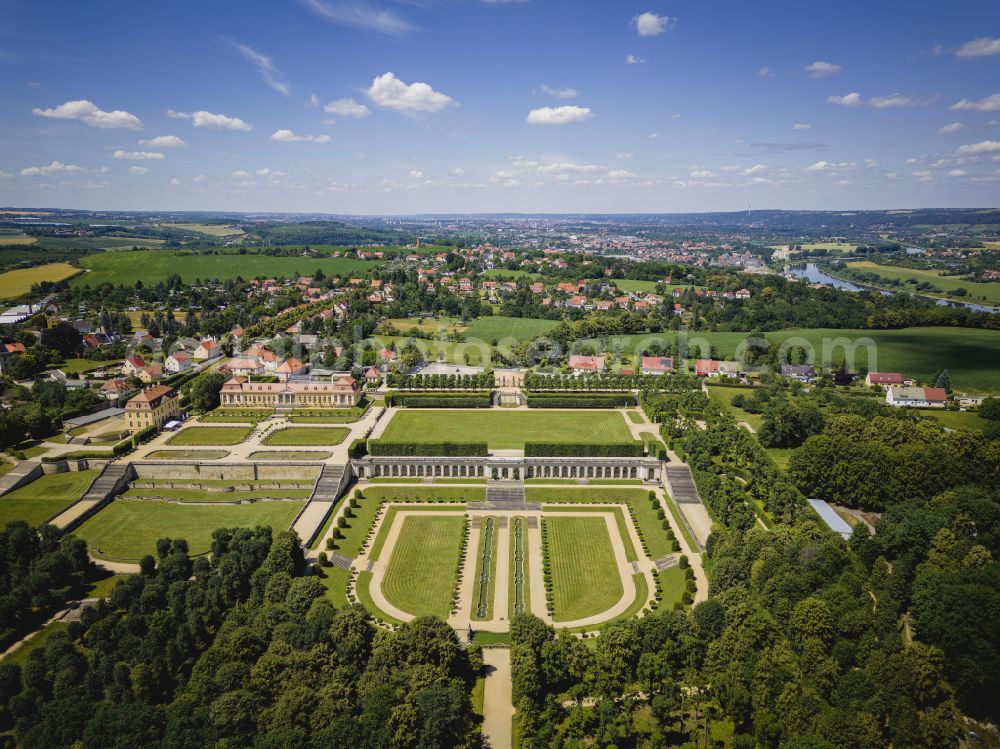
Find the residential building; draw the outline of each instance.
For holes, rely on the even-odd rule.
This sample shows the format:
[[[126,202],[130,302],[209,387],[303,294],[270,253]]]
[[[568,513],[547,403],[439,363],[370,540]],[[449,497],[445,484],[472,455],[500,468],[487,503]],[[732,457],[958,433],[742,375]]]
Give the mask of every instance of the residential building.
[[[132,389],[128,384],[127,380],[123,378],[113,378],[104,382],[101,388],[101,395],[109,400],[116,400],[128,394]]]
[[[180,416],[179,396],[174,389],[164,385],[155,385],[141,392],[128,401],[125,408],[126,424],[130,431],[137,432],[152,426],[161,429],[164,423]]]
[[[672,357],[661,357],[643,356],[641,359],[641,365],[640,370],[643,375],[660,375],[672,372],[673,366]]]
[[[194,359],[201,360],[209,360],[217,358],[223,354],[217,341],[209,339],[201,342],[198,347],[194,350],[193,355]]]
[[[244,376],[255,375],[264,375],[264,366],[258,358],[254,357],[242,357],[238,358],[232,358],[224,365],[232,374]]]
[[[191,354],[183,350],[179,350],[167,357],[164,363],[164,367],[168,372],[177,373],[185,371],[192,368],[193,364]]]
[[[878,385],[886,388],[892,386],[901,386],[905,384],[903,376],[899,373],[875,372],[869,372],[865,379],[865,384],[868,386]]]
[[[947,391],[943,388],[904,387],[889,386],[886,393],[886,402],[890,405],[897,407],[914,407],[918,408],[943,407],[947,404],[948,398]]]
[[[814,367],[805,364],[799,365],[783,364],[781,367],[781,375],[786,378],[797,380],[804,383],[812,382],[818,376]]]
[[[568,366],[575,374],[588,373],[603,373],[606,369],[606,364],[603,356],[594,356],[572,355],[569,358]]]

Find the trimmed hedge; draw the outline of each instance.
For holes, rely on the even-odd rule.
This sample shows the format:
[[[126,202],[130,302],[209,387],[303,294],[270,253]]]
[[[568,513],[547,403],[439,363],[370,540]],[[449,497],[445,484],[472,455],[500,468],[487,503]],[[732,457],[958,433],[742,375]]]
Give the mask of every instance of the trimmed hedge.
[[[633,407],[638,404],[635,395],[631,393],[549,393],[539,394],[530,392],[526,394],[528,408],[598,408],[605,409],[610,408]]]
[[[526,442],[524,448],[525,457],[644,457],[644,444],[640,442],[626,443],[566,443],[544,442]]]
[[[368,444],[369,454],[373,456],[446,456],[455,457],[464,456],[483,457],[488,455],[487,443],[483,442],[458,443],[452,442],[430,443],[388,442],[377,440],[370,440]]]
[[[395,392],[388,392],[385,397],[386,406],[392,406],[414,408],[489,408],[492,404],[491,394],[487,392],[474,393],[470,392],[453,393]]]
[[[363,438],[359,438],[352,441],[348,449],[348,454],[351,459],[359,459],[368,454],[367,444],[367,440]]]

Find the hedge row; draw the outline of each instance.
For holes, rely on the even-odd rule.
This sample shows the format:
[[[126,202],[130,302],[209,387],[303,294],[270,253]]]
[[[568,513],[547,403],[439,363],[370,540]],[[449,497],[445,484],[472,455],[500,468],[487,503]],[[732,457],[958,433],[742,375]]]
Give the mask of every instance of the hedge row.
[[[488,453],[487,444],[483,442],[458,443],[454,442],[428,443],[394,442],[387,442],[380,440],[369,440],[368,445],[369,454],[373,456],[448,456],[453,457],[462,456],[485,457]]]
[[[567,443],[545,442],[526,442],[524,452],[526,457],[644,457],[644,446],[642,442],[622,443]]]
[[[533,393],[527,393],[527,405],[531,408],[610,408],[633,407],[637,405],[636,396],[631,393],[547,393],[543,394]]]
[[[425,393],[391,392],[385,395],[386,406],[391,406],[415,408],[490,408],[492,400],[489,392],[477,393],[464,392],[460,393]]]

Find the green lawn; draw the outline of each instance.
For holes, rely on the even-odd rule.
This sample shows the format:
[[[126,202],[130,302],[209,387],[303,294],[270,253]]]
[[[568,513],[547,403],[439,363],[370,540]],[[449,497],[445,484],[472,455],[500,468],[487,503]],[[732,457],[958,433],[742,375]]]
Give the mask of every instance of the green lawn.
[[[380,506],[379,500],[366,495],[363,499],[358,500],[358,507],[351,510],[354,517],[345,519],[348,525],[340,530],[344,537],[335,541],[336,551],[345,556],[353,558],[359,554],[364,541],[371,527]],[[350,501],[346,496],[339,501],[344,502]],[[318,537],[322,537],[326,533],[321,533]]]
[[[26,665],[29,654],[38,648],[44,648],[50,637],[57,632],[67,631],[69,627],[68,623],[61,621],[56,621],[47,625],[30,639],[0,661],[6,665],[16,665],[22,668]]]
[[[486,490],[484,486],[455,487],[425,486],[369,486],[363,490],[364,497],[389,502],[405,502],[409,501],[426,502],[480,502],[485,500]]]
[[[188,540],[190,554],[199,554],[210,550],[212,531],[224,527],[270,526],[274,532],[286,530],[304,503],[300,501],[266,502],[235,505],[187,505],[141,500],[117,499],[76,529],[75,535],[85,539],[94,556],[119,560],[136,561],[148,554],[155,554],[156,540],[165,537]]]
[[[108,366],[120,364],[122,362],[114,360],[97,361],[81,358],[67,359],[61,364],[57,365],[58,369],[69,375],[78,374],[88,372]]]
[[[458,515],[436,516],[429,514],[425,516],[410,516],[405,518],[383,580],[383,592],[388,601],[402,610],[415,615],[429,615],[447,618],[450,610],[457,577],[456,568],[465,519]]]
[[[890,281],[899,280],[903,285],[890,288],[914,290],[914,285],[905,283],[910,280],[920,283],[926,282],[942,290],[942,292],[919,292],[941,297],[946,297],[960,301],[978,302],[995,306],[1000,305],[1000,282],[976,282],[965,280],[956,276],[943,276],[939,270],[930,269],[924,270],[880,265],[871,261],[854,261],[846,263],[849,268],[875,274]],[[960,288],[968,291],[966,296],[957,296],[953,293]]]
[[[645,423],[643,416],[639,411],[635,410],[629,410],[626,412],[630,421],[635,424],[641,424]]]
[[[569,621],[598,614],[613,606],[621,597],[624,591],[605,520],[601,518],[552,516],[544,519],[548,534],[548,560],[551,567],[554,607],[554,622]]]
[[[167,444],[182,446],[226,446],[241,443],[251,432],[250,427],[206,427],[194,426],[181,430],[167,440]]]
[[[737,420],[746,421],[752,425],[758,431],[762,422],[761,414],[752,414],[742,409],[732,405],[732,401],[738,394],[748,398],[753,395],[753,389],[721,386],[710,386],[709,391],[709,397],[721,407],[730,411]]]
[[[310,489],[266,489],[238,490],[230,492],[208,492],[195,489],[183,489],[161,488],[133,488],[126,491],[122,496],[139,499],[163,499],[190,502],[234,502],[255,499],[308,499],[311,493]]]
[[[85,596],[89,598],[103,598],[107,597],[120,581],[128,577],[128,575],[120,574],[107,574],[102,571],[96,578],[88,582]]]
[[[79,499],[98,475],[100,471],[94,470],[70,472],[42,476],[30,483],[0,497],[0,526],[15,520],[24,520],[33,526],[37,526]]]
[[[283,257],[268,256],[252,251],[242,255],[232,252],[204,255],[172,250],[134,251],[107,252],[85,256],[79,264],[90,271],[71,280],[71,286],[96,286],[103,283],[133,286],[138,279],[148,286],[179,273],[186,284],[193,284],[196,280],[268,277],[291,278],[295,272],[305,275],[311,275],[320,268],[327,277],[363,273],[381,266],[381,261],[366,261],[353,258],[310,257],[293,256]]]
[[[511,619],[515,614],[530,612],[530,585],[528,567],[527,539],[528,535],[527,520],[521,517],[509,519],[509,533],[508,614]],[[516,529],[520,526],[520,543],[518,543],[518,534]]]
[[[681,601],[684,592],[686,588],[686,579],[684,570],[677,566],[665,569],[659,573],[659,578],[662,588],[662,599],[660,605],[660,610],[669,610],[673,609],[675,604]]]
[[[311,450],[275,450],[273,451],[257,451],[252,453],[247,457],[252,461],[266,461],[270,460],[279,461],[320,461],[325,460],[331,456],[330,452]]]
[[[634,441],[620,412],[595,410],[579,411],[544,410],[512,411],[485,409],[415,409],[397,411],[380,439],[386,442],[461,442],[485,440],[491,449],[523,449],[525,442],[617,443]]]
[[[488,620],[493,617],[496,574],[498,559],[498,545],[499,523],[497,518],[486,518],[481,528],[478,547],[475,551],[476,566],[474,576],[474,596],[472,614],[472,620]],[[483,578],[485,569],[485,581]]]
[[[577,512],[610,513],[614,516],[618,532],[625,548],[625,557],[628,562],[637,562],[639,557],[628,531],[628,526],[625,516],[625,512],[620,506],[604,507],[575,507],[571,505],[547,505],[542,508],[544,513]]]
[[[944,410],[926,409],[918,412],[921,417],[930,418],[951,429],[962,429],[975,432],[981,432],[985,430],[988,421],[982,418],[975,412],[948,411]]]
[[[326,428],[318,427],[288,427],[272,432],[263,443],[270,446],[303,446],[307,445],[322,446],[331,446],[341,444],[350,432],[347,428],[330,427]]]
[[[224,458],[230,453],[228,451],[220,450],[199,450],[195,449],[189,450],[178,449],[174,450],[160,450],[152,452],[146,458],[157,460],[216,460]]]
[[[326,588],[327,596],[335,608],[339,609],[348,606],[347,589],[350,577],[349,571],[339,567],[321,567],[317,565],[313,569],[313,576],[318,578]]]
[[[519,340],[528,340],[537,336],[546,334],[558,325],[560,321],[542,319],[493,316],[477,318],[464,332],[465,341],[479,340],[488,343],[506,338],[513,338]]]

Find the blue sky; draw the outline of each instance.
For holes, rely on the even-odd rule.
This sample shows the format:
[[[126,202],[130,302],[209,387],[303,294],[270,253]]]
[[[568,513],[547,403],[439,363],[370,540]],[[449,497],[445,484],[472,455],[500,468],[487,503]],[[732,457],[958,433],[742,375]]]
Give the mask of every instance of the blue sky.
[[[171,0],[0,0],[0,74],[5,98],[0,117],[0,204],[108,209],[166,209],[356,213],[480,212],[653,212],[739,210],[744,208],[837,209],[999,205],[1000,192],[1000,2],[772,2],[627,0]]]

